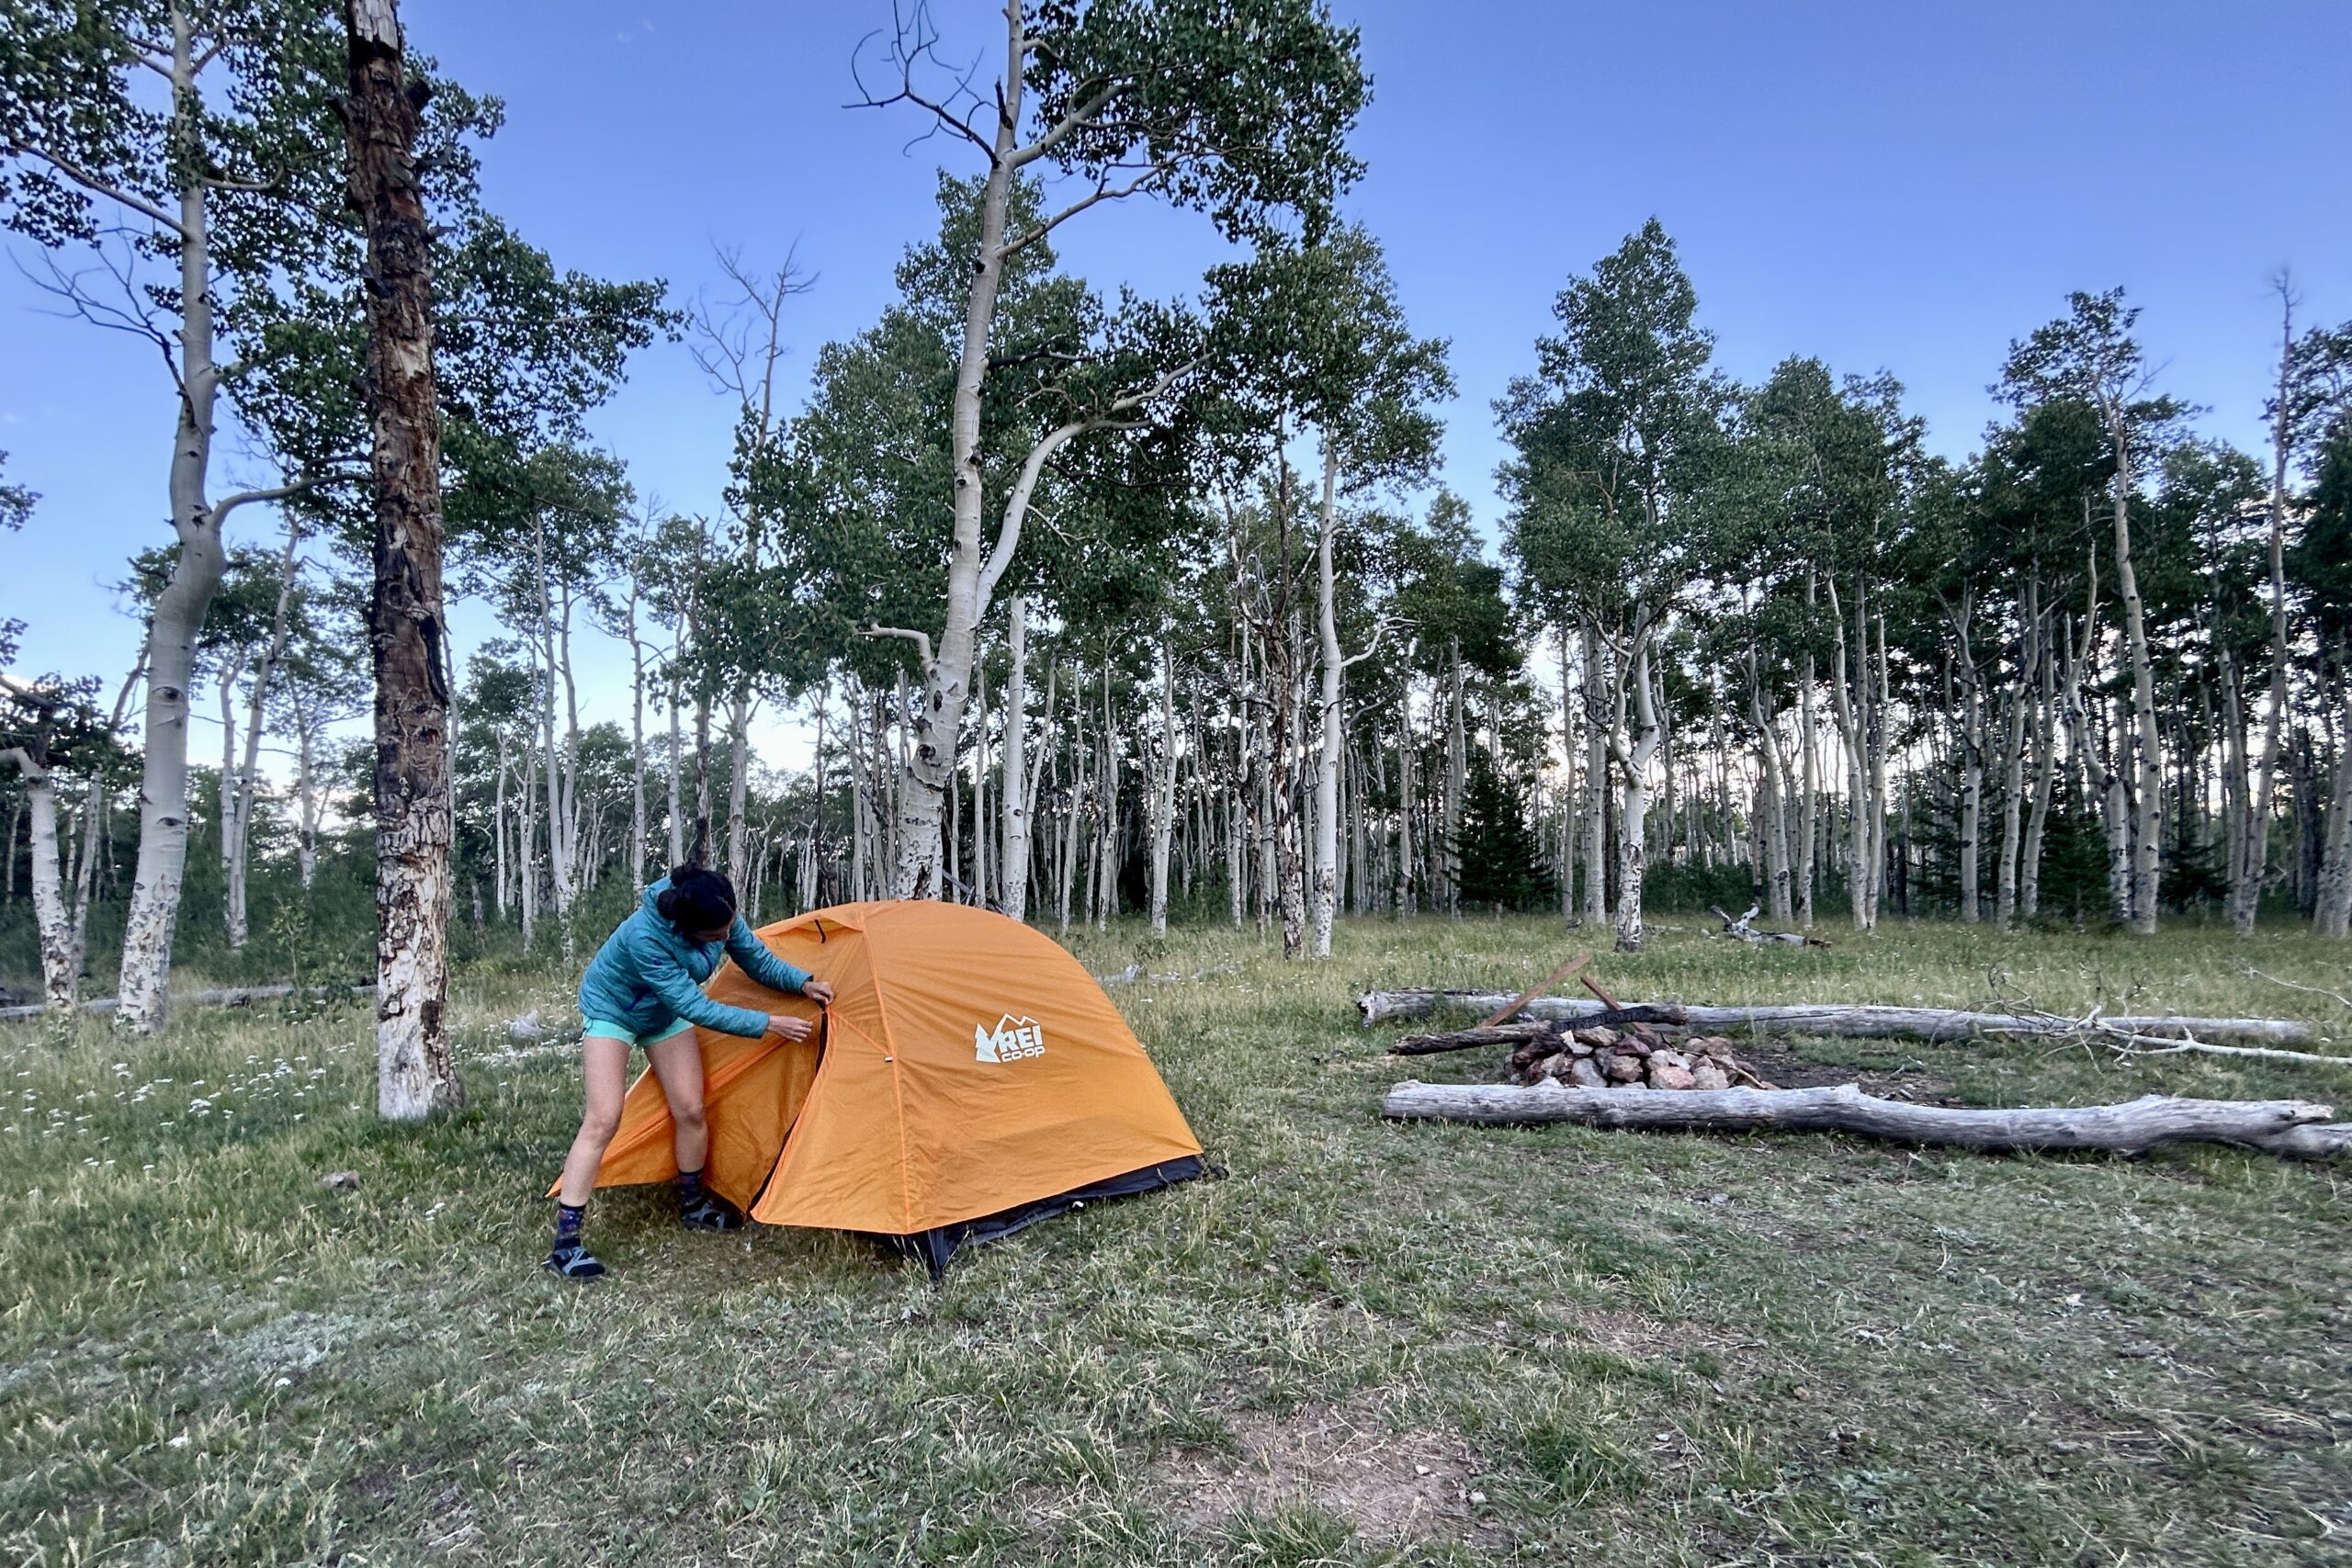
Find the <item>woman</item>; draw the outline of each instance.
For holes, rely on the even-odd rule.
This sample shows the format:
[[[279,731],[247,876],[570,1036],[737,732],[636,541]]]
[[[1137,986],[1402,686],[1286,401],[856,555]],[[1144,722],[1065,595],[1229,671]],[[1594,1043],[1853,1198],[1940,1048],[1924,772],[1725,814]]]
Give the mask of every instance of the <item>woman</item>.
[[[730,880],[698,865],[682,865],[645,890],[641,906],[605,941],[580,984],[586,1111],[562,1172],[555,1241],[546,1266],[566,1279],[593,1279],[605,1270],[581,1240],[584,1211],[606,1147],[620,1122],[631,1045],[644,1045],[674,1122],[682,1224],[695,1229],[724,1231],[741,1225],[742,1215],[701,1183],[707,1143],[700,1054],[692,1032],[695,1025],[742,1037],[802,1042],[813,1032],[808,1021],[718,1003],[700,989],[729,955],[759,985],[830,1005],[833,987],[771,954],[741,917]]]

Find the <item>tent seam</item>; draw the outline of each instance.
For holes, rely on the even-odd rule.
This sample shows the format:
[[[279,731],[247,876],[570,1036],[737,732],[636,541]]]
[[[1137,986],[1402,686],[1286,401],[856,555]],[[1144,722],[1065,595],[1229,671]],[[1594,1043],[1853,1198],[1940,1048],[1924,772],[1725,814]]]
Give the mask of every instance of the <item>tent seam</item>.
[[[897,1046],[873,931],[865,931],[867,950],[865,955],[875,988],[876,1003],[884,1035],[885,1064],[890,1066],[900,1156],[902,1221],[909,1235],[913,1233],[910,1157],[903,1096]]]

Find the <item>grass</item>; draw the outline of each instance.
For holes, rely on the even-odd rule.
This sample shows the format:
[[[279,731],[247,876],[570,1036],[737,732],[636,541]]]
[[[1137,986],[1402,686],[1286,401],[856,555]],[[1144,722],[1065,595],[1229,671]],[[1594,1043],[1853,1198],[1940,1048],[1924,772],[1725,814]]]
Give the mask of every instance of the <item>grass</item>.
[[[516,1054],[502,1021],[534,1006],[569,1018],[569,976],[469,977],[456,1009],[470,1110],[417,1131],[375,1125],[361,1013],[188,1010],[154,1043],[0,1025],[0,1558],[40,1564],[312,1562],[1403,1564],[1798,1562],[2309,1563],[2346,1561],[2352,1476],[2347,1172],[2208,1147],[2143,1157],[1991,1157],[1803,1135],[1717,1138],[1383,1123],[1378,1093],[1396,1076],[1491,1077],[1497,1063],[1456,1056],[1396,1065],[1348,1004],[1363,985],[1529,983],[1573,947],[1551,921],[1344,925],[1335,963],[1298,969],[1229,931],[1085,938],[1089,966],[1177,974],[1114,991],[1227,1179],[1091,1208],[964,1257],[941,1285],[844,1237],[786,1231],[721,1238],[679,1232],[655,1192],[620,1194],[591,1217],[614,1276],[585,1290],[544,1277],[545,1187],[578,1114],[569,1053]],[[2346,1049],[2352,1014],[2245,972],[2342,989],[2343,953],[2305,938],[2174,931],[2149,942],[1919,927],[1815,952],[1748,949],[1668,931],[1646,954],[1598,965],[1621,997],[2041,1005],[2302,1016]],[[2125,1065],[2043,1045],[1845,1042],[1794,1045],[1803,1060],[1972,1103],[2109,1100],[2143,1092],[2352,1098],[2352,1074],[2166,1058]]]

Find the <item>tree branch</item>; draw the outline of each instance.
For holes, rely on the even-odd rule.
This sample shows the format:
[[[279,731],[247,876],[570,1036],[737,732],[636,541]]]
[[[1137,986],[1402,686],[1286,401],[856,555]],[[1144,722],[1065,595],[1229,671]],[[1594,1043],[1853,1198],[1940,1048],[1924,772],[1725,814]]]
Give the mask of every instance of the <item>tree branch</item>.
[[[916,629],[883,626],[871,623],[856,635],[869,638],[900,638],[915,643],[921,667],[927,677],[935,662],[932,640],[928,633]]]
[[[185,242],[187,237],[180,221],[159,206],[78,166],[69,160],[40,147],[9,143],[5,151],[39,159],[89,193],[106,197],[143,216]]]
[[[1174,166],[1176,159],[1165,158],[1155,163],[1126,186],[1114,188],[1106,179],[1099,182],[1092,192],[1057,213],[1044,220],[1028,231],[1001,246],[1000,254],[1008,257],[1047,236],[1061,224],[1102,201],[1121,199],[1138,193]]]
[[[1012,167],[1018,170],[1044,156],[1090,121],[1131,78],[1114,78],[1099,92],[1078,107],[1028,146],[1016,151],[1009,160]]]

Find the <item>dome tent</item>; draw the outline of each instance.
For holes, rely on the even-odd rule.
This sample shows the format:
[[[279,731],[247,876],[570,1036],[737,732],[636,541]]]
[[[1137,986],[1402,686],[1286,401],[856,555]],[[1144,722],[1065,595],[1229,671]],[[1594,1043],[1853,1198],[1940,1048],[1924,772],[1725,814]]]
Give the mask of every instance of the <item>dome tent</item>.
[[[996,1238],[1088,1199],[1139,1192],[1203,1174],[1202,1149],[1143,1049],[1095,980],[1057,942],[1022,923],[970,907],[927,900],[845,905],[791,918],[757,932],[772,952],[835,987],[831,1008],[761,989],[730,962],[707,987],[714,1000],[818,1019],[819,1032],[805,1043],[745,1039],[698,1029],[710,1141],[705,1184],[763,1224],[837,1229],[876,1235],[922,1258],[936,1275],[958,1245]],[[596,1179],[599,1187],[659,1182],[676,1175],[667,1101],[649,1069],[632,1087]]]

